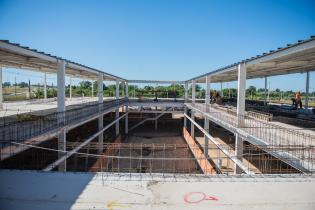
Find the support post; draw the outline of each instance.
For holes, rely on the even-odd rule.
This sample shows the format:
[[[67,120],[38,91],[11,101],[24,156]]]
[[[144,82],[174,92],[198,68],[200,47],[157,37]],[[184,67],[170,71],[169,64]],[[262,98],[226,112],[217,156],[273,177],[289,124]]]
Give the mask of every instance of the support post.
[[[45,71],[44,76],[44,98],[46,101],[47,97],[47,75]]]
[[[265,76],[265,83],[264,96],[264,104],[266,107],[267,103],[267,76]]]
[[[98,81],[98,95],[99,111],[100,111],[100,113],[103,108],[103,74],[101,73],[99,73],[97,83]],[[98,153],[101,154],[102,154],[104,149],[103,146],[104,135],[102,132],[98,137]],[[101,115],[98,119],[98,129],[99,131],[103,129],[103,124],[104,120],[103,119],[103,115]]]
[[[187,128],[187,119],[184,114],[184,128]],[[187,114],[187,110],[188,110],[186,106],[184,108],[184,113]]]
[[[196,84],[194,79],[192,82],[192,103],[195,103],[196,93]]]
[[[240,127],[244,126],[245,103],[246,80],[246,63],[242,63],[238,65],[238,86],[237,105],[237,106],[238,127]],[[243,151],[243,139],[237,134],[236,133],[235,140],[235,156],[241,161],[242,161]],[[235,174],[240,174],[242,171],[235,163]]]
[[[116,80],[116,92],[115,90],[116,100],[120,99],[119,98],[119,80]],[[116,132],[116,136],[120,135],[119,134],[119,121],[117,121],[115,125]],[[119,109],[118,107],[115,111],[115,119],[119,118]]]
[[[184,89],[185,87],[184,101],[187,102],[188,102],[188,82],[185,82],[185,86]]]
[[[71,101],[72,98],[72,77],[70,77],[69,91],[69,97]]]
[[[207,112],[210,104],[210,89],[211,81],[211,77],[212,76],[208,75],[206,77],[206,85],[205,102],[205,103],[206,108]],[[208,144],[209,140],[205,134],[204,137],[205,142],[204,147],[204,153],[206,158],[208,158]],[[205,131],[209,133],[209,119],[206,117],[204,117],[204,127]]]
[[[125,109],[126,114],[125,119],[125,133],[127,136],[129,127],[128,125],[128,100],[126,104]],[[129,93],[128,82],[126,82],[125,85],[125,95],[127,99],[127,100],[129,99]]]
[[[309,87],[310,73],[308,70],[306,73],[306,92],[305,103],[304,107],[307,109],[308,108],[309,100]]]
[[[195,136],[195,126],[191,121],[191,136],[194,140]],[[191,118],[194,122],[195,120],[195,118],[193,110],[191,110]]]
[[[57,66],[58,64],[57,75],[57,112],[59,113],[60,117],[58,117],[59,124],[64,124],[65,122],[64,113],[66,109],[65,108],[65,66],[66,64],[64,60],[59,60]],[[66,132],[63,128],[60,133],[58,135],[58,150],[65,151],[66,151]],[[59,165],[58,171],[66,171],[66,160]],[[61,158],[65,154],[62,152],[58,152],[58,158]]]
[[[91,96],[93,99],[94,95],[94,81],[92,81],[91,92]]]
[[[2,76],[3,71],[3,67],[1,65],[0,67],[0,109],[3,109],[3,89],[2,85],[3,81],[2,77],[3,75]]]
[[[220,94],[223,99],[223,90],[222,81],[220,84]]]

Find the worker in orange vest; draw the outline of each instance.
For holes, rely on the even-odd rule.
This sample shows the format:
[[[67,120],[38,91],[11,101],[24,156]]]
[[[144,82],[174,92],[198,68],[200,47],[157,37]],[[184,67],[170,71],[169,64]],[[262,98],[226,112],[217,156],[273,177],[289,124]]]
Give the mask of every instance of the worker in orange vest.
[[[295,95],[295,100],[296,102],[295,105],[297,109],[299,104],[301,109],[302,107],[302,105],[301,94],[299,90]]]

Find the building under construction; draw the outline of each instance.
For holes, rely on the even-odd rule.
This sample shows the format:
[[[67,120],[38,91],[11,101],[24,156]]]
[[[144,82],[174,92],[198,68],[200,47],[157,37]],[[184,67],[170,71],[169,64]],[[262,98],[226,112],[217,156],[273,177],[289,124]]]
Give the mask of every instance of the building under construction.
[[[309,90],[310,72],[315,70],[315,36],[311,38],[232,64],[220,69],[183,81],[129,80],[65,59],[7,41],[0,41],[0,137],[1,143],[0,181],[1,185],[0,200],[0,209],[201,209],[209,208],[226,209],[315,209],[314,195],[315,191],[315,109],[309,106]],[[2,67],[26,69],[47,74],[57,74],[57,98],[47,98],[47,85],[45,79],[44,90],[44,99],[19,102],[4,102],[2,94]],[[302,72],[306,76],[305,85],[306,89],[305,108],[289,110],[267,102],[267,81],[269,77]],[[129,91],[128,87],[138,84],[176,84],[184,87],[184,97],[178,97],[174,94],[170,94],[166,97],[137,97]],[[65,93],[65,77],[89,79],[97,82],[97,96],[78,98],[72,97],[71,88],[68,98]],[[246,79],[265,78],[265,101],[245,100]],[[211,84],[237,81],[237,97],[222,94],[222,103],[213,103]],[[103,97],[103,84],[107,82],[115,82],[115,97]],[[196,84],[205,86],[205,98],[196,97]]]

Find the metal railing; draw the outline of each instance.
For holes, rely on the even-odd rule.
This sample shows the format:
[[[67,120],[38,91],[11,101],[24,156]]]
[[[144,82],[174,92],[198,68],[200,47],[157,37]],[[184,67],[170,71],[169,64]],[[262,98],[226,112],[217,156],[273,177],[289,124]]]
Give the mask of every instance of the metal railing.
[[[210,105],[194,103],[195,104],[188,104],[192,107],[205,113],[214,121],[232,129],[242,131],[244,135],[246,135],[248,139],[244,139],[252,142],[256,139],[255,144],[260,146],[271,145],[277,145],[282,146],[282,145],[298,147],[305,148],[310,148],[310,152],[315,152],[315,136],[309,134],[298,130],[291,129],[274,124],[270,122],[252,117],[252,115],[244,114],[246,115],[237,116],[228,113],[217,109]],[[310,153],[306,153],[302,150],[289,150],[284,153],[275,150],[279,155],[284,156],[291,156],[297,159],[293,163],[299,164],[306,168],[311,168],[309,169],[315,170],[315,164],[307,161],[308,157],[314,155]]]
[[[230,175],[234,174],[235,165],[231,159],[224,154],[221,149],[212,144],[208,145],[209,157],[194,157],[193,153],[205,147],[202,143],[198,145],[180,144],[148,143],[104,143],[103,147],[105,148],[104,153],[100,154],[97,153],[99,145],[97,142],[91,142],[72,155],[67,162],[67,171],[96,172],[140,173],[169,173],[174,174],[178,173],[193,174],[201,174],[204,170],[197,162],[204,161],[208,161],[213,167],[212,173],[207,174],[210,176],[216,174],[225,174]],[[287,146],[269,145],[262,148],[252,145],[244,145],[244,152],[241,158],[244,164],[248,168],[256,174],[284,174],[293,173],[300,174],[301,172],[292,167],[279,158],[270,155],[270,151],[278,150],[284,152],[290,150],[301,150],[306,153],[312,151],[297,147]],[[1,163],[0,168],[5,169],[16,169],[41,170],[56,160],[58,151],[55,145],[47,145],[47,147],[41,147],[25,144],[24,146],[30,149],[28,153],[21,153],[9,160],[5,160]],[[65,153],[69,152],[78,145],[75,141],[67,143],[67,151],[60,151]],[[234,153],[233,145],[221,144],[220,148],[223,148],[231,153]],[[308,160],[314,163],[315,158],[314,153]],[[291,161],[295,158],[287,156],[285,161]]]
[[[128,101],[126,98],[116,100],[108,101],[101,103],[96,103],[73,109],[62,112],[57,112],[53,113],[43,116],[33,116],[29,118],[22,119],[14,122],[10,122],[0,126],[0,139],[2,143],[10,141],[14,141],[18,142],[23,141],[56,129],[59,129],[67,125],[81,121],[99,114],[111,108],[120,106]]]

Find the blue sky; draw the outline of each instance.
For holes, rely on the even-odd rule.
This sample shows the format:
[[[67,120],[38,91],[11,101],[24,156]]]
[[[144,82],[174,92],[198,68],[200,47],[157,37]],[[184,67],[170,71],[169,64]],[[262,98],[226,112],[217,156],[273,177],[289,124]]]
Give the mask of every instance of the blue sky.
[[[129,79],[184,80],[244,59],[308,37],[315,34],[315,1],[291,0],[238,1],[232,0],[204,1],[172,0],[158,1],[118,0],[106,1],[96,0],[84,1],[80,0],[66,1],[56,0],[52,1],[30,0],[0,0],[0,33],[1,39],[6,39],[87,65]],[[304,90],[305,75],[298,74],[294,75],[271,78],[270,83],[271,89],[278,88],[283,89]],[[18,81],[31,77],[33,83],[41,82],[42,75],[25,72],[21,72],[17,77]],[[15,71],[6,69],[4,79],[14,82]],[[263,86],[263,79],[248,81],[248,85]],[[315,74],[311,73],[311,91],[315,89]],[[234,82],[223,86],[235,86]],[[51,83],[56,76],[51,75]]]

